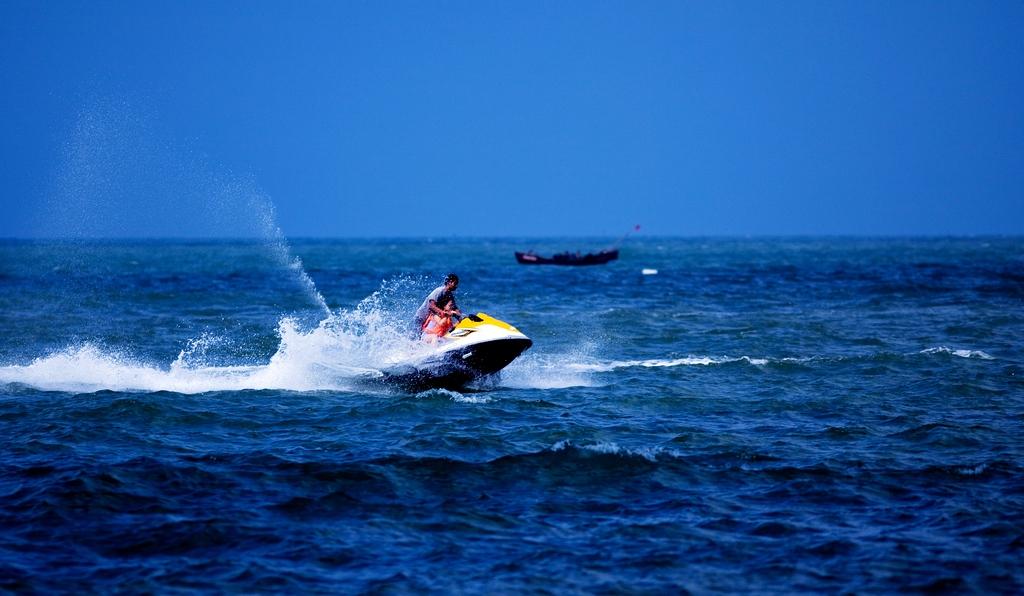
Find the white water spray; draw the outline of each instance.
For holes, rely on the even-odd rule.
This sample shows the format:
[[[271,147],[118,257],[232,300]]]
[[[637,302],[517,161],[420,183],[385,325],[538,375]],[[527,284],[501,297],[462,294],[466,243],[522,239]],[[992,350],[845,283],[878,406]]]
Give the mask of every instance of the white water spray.
[[[309,301],[329,316],[329,308],[278,226],[273,200],[248,176],[214,170],[203,155],[167,141],[152,117],[129,100],[94,96],[88,99],[64,144],[63,156],[49,199],[39,217],[38,236],[66,239],[131,238],[237,238],[254,240],[264,247],[267,258],[289,273]],[[70,247],[65,257],[67,268],[81,268],[85,257]]]

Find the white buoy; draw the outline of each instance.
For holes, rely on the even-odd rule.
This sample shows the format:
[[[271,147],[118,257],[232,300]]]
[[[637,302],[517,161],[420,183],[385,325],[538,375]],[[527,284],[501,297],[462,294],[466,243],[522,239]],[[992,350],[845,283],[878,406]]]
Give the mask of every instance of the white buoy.
[[[654,275],[658,273],[658,269],[654,269],[644,268],[646,269],[642,269],[642,274],[645,275]]]

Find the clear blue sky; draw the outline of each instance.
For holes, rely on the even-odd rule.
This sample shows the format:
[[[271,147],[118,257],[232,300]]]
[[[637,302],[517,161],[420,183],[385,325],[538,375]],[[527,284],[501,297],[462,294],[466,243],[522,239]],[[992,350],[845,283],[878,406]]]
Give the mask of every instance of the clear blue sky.
[[[0,9],[0,237],[60,234],[53,222],[92,219],[100,235],[166,236],[231,230],[210,220],[243,216],[227,188],[261,189],[276,205],[277,222],[288,237],[618,235],[637,222],[652,235],[1023,234],[1024,225],[1024,2],[829,2],[375,2],[50,2],[5,0]]]

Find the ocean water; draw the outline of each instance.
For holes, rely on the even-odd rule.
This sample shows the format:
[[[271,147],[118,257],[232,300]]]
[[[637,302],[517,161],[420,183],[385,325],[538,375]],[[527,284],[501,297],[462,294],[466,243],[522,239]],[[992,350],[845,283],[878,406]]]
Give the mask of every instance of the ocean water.
[[[212,242],[0,242],[0,591],[8,593],[367,593],[394,594],[1023,593],[1024,574],[1024,239],[654,239],[640,236],[624,243],[620,260],[594,268],[518,266],[512,251],[595,250],[603,243],[579,239]],[[533,339],[535,345],[496,378],[455,391],[408,392],[368,382],[374,372],[413,348],[404,331],[421,298],[450,271],[460,274],[459,306],[507,320]]]

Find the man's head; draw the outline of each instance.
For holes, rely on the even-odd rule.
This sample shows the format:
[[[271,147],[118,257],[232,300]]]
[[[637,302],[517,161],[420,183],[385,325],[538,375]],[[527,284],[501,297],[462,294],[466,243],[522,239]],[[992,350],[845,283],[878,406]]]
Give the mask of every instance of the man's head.
[[[445,280],[446,289],[449,291],[454,291],[458,286],[459,281],[457,274],[449,274]]]

